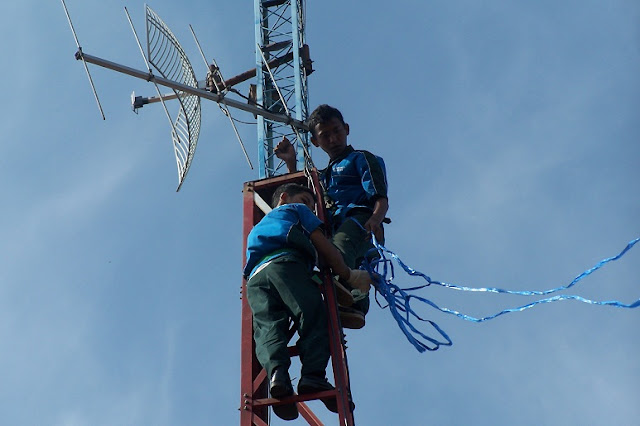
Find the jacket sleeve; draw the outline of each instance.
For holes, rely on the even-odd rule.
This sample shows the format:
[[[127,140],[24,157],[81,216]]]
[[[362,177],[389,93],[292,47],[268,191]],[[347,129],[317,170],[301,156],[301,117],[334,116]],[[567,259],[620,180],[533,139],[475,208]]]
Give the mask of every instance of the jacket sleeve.
[[[362,185],[365,192],[367,193],[368,199],[374,201],[378,198],[388,198],[388,194],[387,191],[388,187],[386,175],[386,170],[383,158],[378,157],[367,151],[360,151],[360,155],[358,161],[358,168],[361,178]]]

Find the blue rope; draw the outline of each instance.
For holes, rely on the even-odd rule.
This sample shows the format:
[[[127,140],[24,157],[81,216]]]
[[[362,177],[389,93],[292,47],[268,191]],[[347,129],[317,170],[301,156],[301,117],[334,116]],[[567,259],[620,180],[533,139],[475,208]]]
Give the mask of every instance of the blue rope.
[[[369,252],[378,252],[379,259],[365,260],[362,266],[374,277],[374,286],[377,292],[376,300],[382,308],[389,308],[392,315],[407,338],[420,352],[437,350],[442,345],[451,346],[452,342],[448,335],[434,322],[420,317],[411,307],[412,298],[426,304],[444,313],[457,316],[462,319],[478,323],[487,321],[511,312],[520,312],[540,304],[555,302],[565,300],[576,300],[584,303],[621,308],[636,308],[640,306],[640,298],[631,304],[625,304],[615,300],[607,301],[596,301],[573,295],[557,295],[536,301],[517,307],[503,310],[495,314],[489,316],[478,318],[467,315],[454,310],[438,306],[433,302],[423,297],[409,293],[431,285],[438,285],[443,287],[461,291],[512,294],[525,296],[540,295],[546,295],[571,288],[581,280],[610,262],[618,260],[638,242],[640,237],[630,241],[627,245],[618,255],[601,260],[594,266],[575,277],[568,285],[541,291],[517,291],[486,287],[482,288],[476,288],[461,286],[433,280],[428,276],[406,265],[396,254],[377,242],[374,235],[372,241],[375,248]],[[391,259],[395,260],[408,275],[422,277],[427,284],[408,288],[401,288],[392,282],[395,274],[394,265]],[[416,328],[410,321],[412,317],[428,324],[439,333],[437,337],[431,337]],[[382,306],[378,300],[378,293],[384,298],[388,305]],[[387,253],[391,258],[387,258]]]

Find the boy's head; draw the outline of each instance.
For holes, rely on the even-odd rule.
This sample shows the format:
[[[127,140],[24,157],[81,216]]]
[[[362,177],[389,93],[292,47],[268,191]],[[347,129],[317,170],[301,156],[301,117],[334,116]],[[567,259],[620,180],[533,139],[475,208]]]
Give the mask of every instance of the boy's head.
[[[325,104],[318,107],[312,112],[307,121],[311,134],[311,140],[314,146],[319,147],[328,154],[331,160],[335,159],[342,154],[347,145],[347,137],[349,133],[349,125],[345,123],[341,112],[337,109]]]
[[[306,205],[313,211],[315,204],[315,197],[313,191],[307,187],[294,183],[288,183],[280,186],[274,192],[272,199],[272,207],[274,208],[286,204],[301,203]]]

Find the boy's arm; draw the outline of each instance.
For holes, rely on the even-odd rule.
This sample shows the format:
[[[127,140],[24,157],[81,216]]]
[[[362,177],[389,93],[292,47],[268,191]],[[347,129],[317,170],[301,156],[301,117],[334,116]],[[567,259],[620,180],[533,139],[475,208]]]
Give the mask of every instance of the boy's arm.
[[[388,210],[388,199],[385,197],[380,197],[376,199],[372,215],[369,219],[364,225],[365,230],[374,234],[377,240],[380,241],[383,237],[381,225],[385,217]]]
[[[338,250],[324,235],[320,229],[316,229],[310,234],[310,238],[320,257],[331,269],[334,274],[338,275],[341,280],[350,284],[353,288],[357,288],[364,292],[368,292],[372,281],[370,276],[366,271],[357,269],[351,270],[345,263],[341,253]]]
[[[284,135],[283,138],[278,144],[274,150],[276,157],[284,161],[290,174],[297,170],[297,162],[295,149],[288,139]]]
[[[374,155],[367,151],[357,151],[361,154],[356,157],[356,166],[361,177],[363,188],[366,193],[368,198],[374,200],[372,216],[364,225],[366,231],[374,234],[377,240],[381,240],[383,236],[381,225],[385,217],[388,210],[387,185],[386,172],[383,159]]]

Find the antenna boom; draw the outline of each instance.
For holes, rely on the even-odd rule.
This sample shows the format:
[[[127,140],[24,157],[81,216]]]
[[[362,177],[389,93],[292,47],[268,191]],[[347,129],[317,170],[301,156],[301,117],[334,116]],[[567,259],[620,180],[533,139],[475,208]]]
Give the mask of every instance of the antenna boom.
[[[139,70],[110,61],[85,53],[79,50],[76,56],[78,60],[83,59],[88,63],[129,75],[136,78],[151,82],[176,90],[192,94],[217,103],[222,103],[223,99],[227,106],[262,116],[270,120],[287,124],[304,131],[309,131],[308,126],[304,122],[283,114],[272,113],[256,106],[248,104],[232,99],[227,98],[223,95],[200,89],[154,75],[152,72]]]

